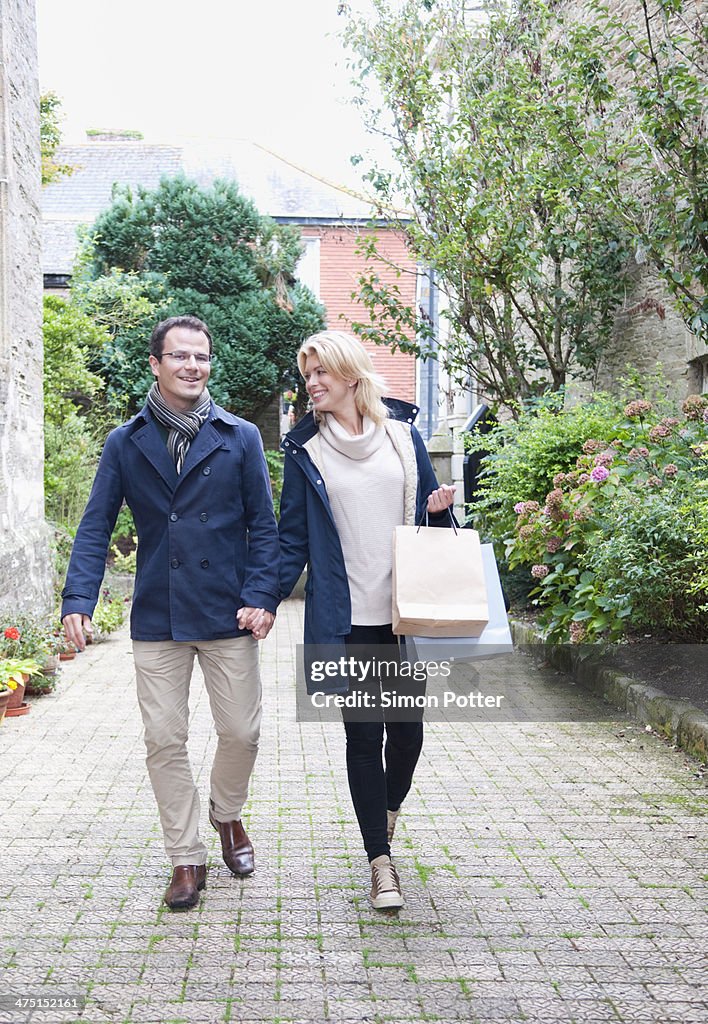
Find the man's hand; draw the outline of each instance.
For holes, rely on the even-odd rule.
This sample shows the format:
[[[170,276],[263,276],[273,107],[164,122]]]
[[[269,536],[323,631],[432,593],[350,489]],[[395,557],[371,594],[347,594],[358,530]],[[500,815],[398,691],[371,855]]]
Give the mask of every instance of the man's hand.
[[[260,640],[265,639],[271,629],[275,619],[274,614],[262,608],[254,608],[246,606],[238,610],[237,617],[239,628],[250,630],[253,636],[256,640]]]
[[[74,613],[64,616],[63,623],[66,639],[75,646],[78,651],[83,651],[86,646],[86,637],[93,638],[93,628],[90,616],[77,613]]]
[[[427,502],[427,509],[429,513],[441,513],[454,503],[455,487],[450,485],[441,485],[429,495]]]

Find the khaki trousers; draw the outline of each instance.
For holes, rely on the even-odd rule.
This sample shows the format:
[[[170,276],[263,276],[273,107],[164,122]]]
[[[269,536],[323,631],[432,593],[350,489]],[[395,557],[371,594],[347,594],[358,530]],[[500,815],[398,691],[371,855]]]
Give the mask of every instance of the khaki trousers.
[[[159,641],[155,642],[133,641],[138,700],[143,720],[147,768],[157,803],[164,835],[166,853],[173,865],[205,864],[208,850],[199,837],[200,804],[187,753],[189,689],[195,655],[202,669],[218,739],[210,780],[215,819],[222,822],[240,819],[257,753],[261,719],[261,690],[257,641],[248,636],[229,639],[192,642]]]

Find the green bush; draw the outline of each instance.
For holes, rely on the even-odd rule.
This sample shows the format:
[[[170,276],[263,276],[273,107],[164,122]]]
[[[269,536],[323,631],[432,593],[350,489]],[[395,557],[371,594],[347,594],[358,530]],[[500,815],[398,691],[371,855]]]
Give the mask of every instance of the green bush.
[[[617,399],[603,393],[596,393],[589,402],[563,409],[564,395],[555,393],[526,407],[517,420],[507,422],[481,437],[468,435],[466,446],[468,450],[478,449],[489,453],[484,460],[479,496],[472,507],[475,524],[495,539],[502,540],[513,530],[515,521],[514,506],[521,500],[542,501],[557,474],[573,468],[586,439],[591,437],[608,442],[615,438],[622,417],[621,406]]]
[[[695,395],[683,402],[682,415],[662,416],[653,402],[639,398],[624,404],[603,396],[580,409],[524,415],[518,423],[503,425],[492,433],[492,455],[486,464],[479,524],[503,546],[510,570],[525,570],[534,587],[530,592],[549,640],[587,642],[602,637],[616,639],[627,632],[650,630],[672,640],[704,640],[708,634],[708,574],[705,563],[708,515],[708,399]],[[548,474],[555,465],[560,467],[548,481]]]
[[[705,571],[705,547],[698,549],[696,542],[696,523],[708,521],[708,480],[701,480],[686,488],[682,483],[658,488],[655,492],[643,493],[628,490],[619,492],[612,502],[613,527],[611,531],[587,551],[584,564],[593,575],[593,585],[606,598],[608,611],[618,621],[629,618],[633,629],[689,640],[700,640],[708,624],[708,589],[698,576],[699,565]]]
[[[127,609],[127,599],[121,596],[113,596],[109,588],[104,587],[99,598],[92,617],[92,621],[94,628],[94,639],[98,641],[102,640],[111,632],[115,631],[123,624]]]
[[[282,490],[283,476],[283,467],[284,455],[280,450],[265,449],[265,456],[269,474],[276,516],[279,516],[280,499]]]
[[[68,528],[75,528],[82,514],[88,498],[98,463],[100,447],[86,419],[74,413],[66,414],[61,426],[50,422],[45,423],[45,457],[44,470],[46,515],[49,520]]]
[[[92,355],[98,352],[109,341],[107,333],[90,318],[65,299],[57,296],[46,296],[44,300],[43,331],[44,363],[43,379],[44,385],[44,408],[45,420],[60,426],[67,417],[75,416],[78,408],[88,408],[103,389],[103,381],[88,369],[88,363]]]

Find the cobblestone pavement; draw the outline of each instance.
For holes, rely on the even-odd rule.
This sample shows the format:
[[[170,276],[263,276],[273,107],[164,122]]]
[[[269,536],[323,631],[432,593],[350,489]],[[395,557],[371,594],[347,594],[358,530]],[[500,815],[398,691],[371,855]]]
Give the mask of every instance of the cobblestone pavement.
[[[206,821],[206,793],[214,740],[204,688],[195,680],[191,752],[203,799],[204,832],[211,851],[207,887],[196,910],[172,915],[160,902],[169,874],[153,797],[146,777],[129,642],[124,631],[66,666],[56,694],[35,700],[30,715],[5,722],[0,730],[3,776],[0,983],[2,1022],[264,1022],[535,1022],[706,1022],[708,1013],[705,965],[706,929],[699,902],[705,861],[704,788],[697,764],[626,720],[566,723],[460,722],[430,724],[413,790],[399,820],[394,850],[407,901],[401,912],[376,913],[367,906],[369,875],[349,799],[345,773],[342,725],[294,722],[293,647],[300,635],[301,603],[288,601],[262,651],[265,691],[264,731],[246,820],[258,856],[255,876],[237,881],[220,861],[216,835]],[[547,701],[562,683],[530,662],[522,670]],[[7,994],[54,1004],[31,1011],[8,1006]],[[88,997],[84,1011],[56,1006],[67,995]],[[595,698],[581,692],[577,697],[591,709]]]

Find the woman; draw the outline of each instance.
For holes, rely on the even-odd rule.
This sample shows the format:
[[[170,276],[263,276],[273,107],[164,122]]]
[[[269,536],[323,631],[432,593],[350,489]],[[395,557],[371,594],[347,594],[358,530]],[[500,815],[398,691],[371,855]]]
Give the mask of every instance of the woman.
[[[336,331],[324,331],[309,338],[298,352],[298,363],[313,409],[286,436],[282,445],[285,456],[280,523],[281,555],[281,597],[288,597],[307,563],[304,644],[397,644],[391,628],[392,535],[395,525],[418,523],[428,512],[432,525],[445,525],[455,488],[438,485],[423,441],[412,424],[416,409],[407,403],[382,399],[384,382],[376,375],[370,356],[355,337]],[[390,845],[401,804],[410,788],[423,740],[423,722],[349,721],[345,715],[347,773],[353,803],[372,870],[371,903],[377,909],[403,906],[400,883],[391,859]],[[385,768],[381,757],[385,730]]]

